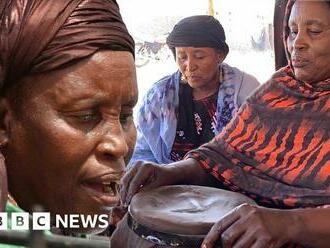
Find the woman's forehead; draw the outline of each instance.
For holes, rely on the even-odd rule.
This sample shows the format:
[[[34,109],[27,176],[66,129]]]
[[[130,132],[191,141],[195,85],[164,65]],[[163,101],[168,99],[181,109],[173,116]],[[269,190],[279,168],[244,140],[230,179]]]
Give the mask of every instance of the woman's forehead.
[[[42,98],[46,98],[61,105],[65,105],[87,99],[100,101],[110,99],[114,100],[119,97],[123,98],[127,101],[137,98],[137,90],[136,75],[133,56],[129,52],[109,51],[102,51],[94,55],[88,59],[79,63],[64,69],[31,77],[23,83],[28,84],[24,86],[26,92],[23,92],[26,98],[37,100]]]
[[[298,21],[303,22],[308,25],[314,25],[312,24],[323,25],[329,25],[330,23],[330,7],[329,2],[323,1],[296,1],[293,6],[290,15],[289,20],[289,24],[292,24]]]
[[[216,52],[217,50],[215,48],[207,47],[177,47],[175,48],[177,53],[192,52],[208,52],[208,53],[212,52]]]

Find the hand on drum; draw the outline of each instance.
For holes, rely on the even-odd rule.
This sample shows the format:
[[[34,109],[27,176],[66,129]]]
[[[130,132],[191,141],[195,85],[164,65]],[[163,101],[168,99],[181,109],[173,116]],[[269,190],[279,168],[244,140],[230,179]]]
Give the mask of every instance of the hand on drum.
[[[289,212],[284,212],[280,210],[263,208],[264,207],[254,206],[247,204],[242,204],[234,209],[227,215],[213,226],[203,241],[202,248],[209,248],[214,247],[215,242],[219,239],[221,239],[223,248],[240,248],[244,247],[249,248],[279,248],[290,241],[290,234],[289,227],[292,227],[292,219],[290,216]]]
[[[173,184],[173,174],[171,173],[172,167],[158,165],[154,163],[142,161],[138,161],[125,175],[122,179],[121,183],[122,185],[120,192],[121,200],[123,205],[126,206],[129,204],[132,198],[135,194],[141,190],[148,190],[156,188],[160,186]]]

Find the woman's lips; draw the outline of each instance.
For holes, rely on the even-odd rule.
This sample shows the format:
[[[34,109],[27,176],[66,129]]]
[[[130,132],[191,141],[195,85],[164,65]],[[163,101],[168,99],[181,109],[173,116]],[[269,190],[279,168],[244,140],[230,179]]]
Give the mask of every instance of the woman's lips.
[[[190,75],[192,76],[187,76],[187,79],[190,80],[199,80],[200,78],[201,77],[194,75]]]
[[[107,206],[113,206],[119,199],[118,189],[119,185],[117,182],[101,182],[103,183],[95,182],[85,182],[81,184],[83,189],[93,198],[101,203],[102,205]]]
[[[299,57],[294,57],[290,60],[292,60],[292,66],[296,68],[300,68],[304,67],[309,64],[309,61],[306,59]]]
[[[103,206],[111,207],[115,205],[119,200],[119,183],[125,171],[115,171],[117,172],[109,171],[104,171],[98,173],[90,172],[87,177],[85,176],[80,182],[81,187],[85,195],[91,198],[99,204]]]

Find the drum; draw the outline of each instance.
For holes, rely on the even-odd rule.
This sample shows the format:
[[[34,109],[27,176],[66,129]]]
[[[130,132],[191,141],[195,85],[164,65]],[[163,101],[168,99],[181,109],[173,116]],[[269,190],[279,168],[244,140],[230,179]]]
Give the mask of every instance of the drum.
[[[205,236],[213,225],[234,208],[244,203],[255,204],[253,200],[241,194],[214,188],[198,186],[184,185],[177,185],[173,186],[165,186],[151,191],[138,193],[133,198],[129,207],[127,218],[127,223],[130,229],[139,237],[155,245],[157,245],[152,247],[182,247],[199,248]],[[218,243],[217,247],[221,247]]]

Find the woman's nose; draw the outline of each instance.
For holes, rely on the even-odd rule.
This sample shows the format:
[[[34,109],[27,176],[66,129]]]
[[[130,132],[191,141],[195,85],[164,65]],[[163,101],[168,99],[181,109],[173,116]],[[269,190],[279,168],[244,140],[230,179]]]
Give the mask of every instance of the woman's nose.
[[[186,64],[186,70],[190,72],[196,70],[197,66],[196,62],[192,59],[187,59]]]
[[[307,38],[305,33],[301,31],[299,31],[296,35],[295,39],[293,41],[293,48],[297,50],[301,50],[307,48],[308,46]]]
[[[128,145],[123,130],[120,125],[115,125],[117,126],[110,125],[112,126],[107,126],[100,135],[100,139],[96,149],[97,149],[98,154],[101,156],[118,159],[120,158],[124,158],[127,154],[129,149],[128,150]]]

